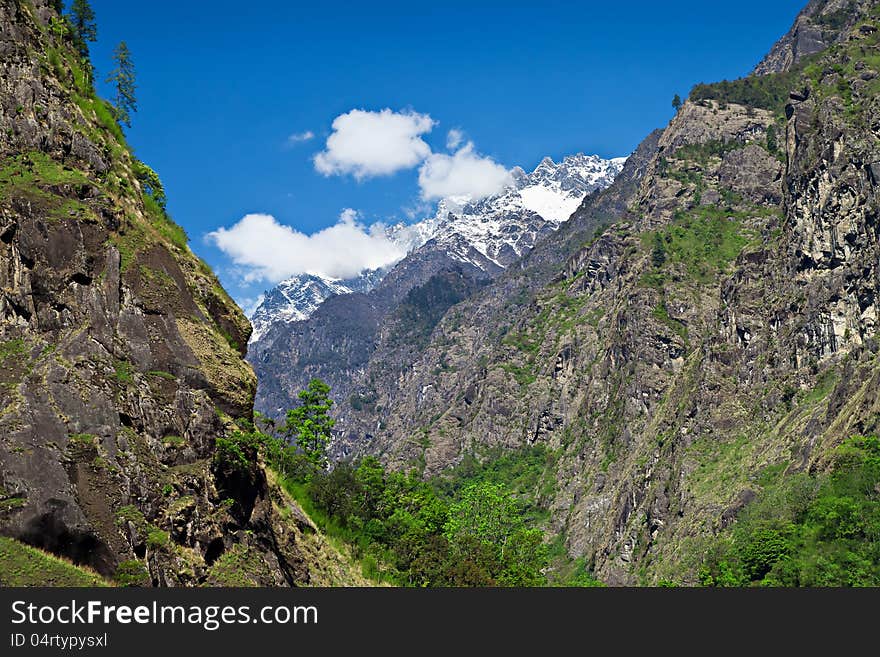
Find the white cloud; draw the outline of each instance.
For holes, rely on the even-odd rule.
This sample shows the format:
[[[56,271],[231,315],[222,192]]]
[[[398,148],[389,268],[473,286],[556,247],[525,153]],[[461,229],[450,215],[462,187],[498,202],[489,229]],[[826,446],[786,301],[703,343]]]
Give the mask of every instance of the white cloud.
[[[464,141],[464,134],[462,130],[455,128],[448,131],[446,145],[448,150],[453,151],[458,148],[460,144]]]
[[[309,130],[299,133],[295,133],[290,135],[287,140],[288,145],[293,145],[304,142],[312,140],[315,136],[313,132]]]
[[[422,198],[426,200],[446,198],[457,198],[466,197],[471,200],[478,200],[497,193],[513,182],[511,172],[490,158],[475,153],[473,142],[468,142],[452,155],[436,153],[430,155],[421,166],[419,172],[419,182]]]
[[[435,210],[435,204],[416,197],[409,203],[403,206],[401,210],[406,217],[411,220],[421,219],[430,214]]]
[[[314,155],[314,165],[317,171],[325,176],[351,174],[359,180],[374,176],[390,175],[400,170],[413,168],[430,155],[430,147],[420,136],[431,131],[435,123],[429,115],[411,111],[395,112],[387,108],[377,112],[356,109],[336,117],[332,124],[332,132],[326,142],[325,150]]]
[[[340,215],[338,222],[311,235],[307,235],[277,221],[273,216],[265,214],[248,214],[230,228],[222,227],[208,234],[207,239],[225,253],[235,264],[244,270],[243,280],[246,284],[264,281],[274,284],[296,274],[308,273],[340,278],[355,276],[364,269],[371,269],[393,264],[405,255],[404,249],[387,238],[385,224],[377,223],[367,226],[358,221],[358,212],[346,208]]]
[[[344,208],[340,213],[338,218],[340,222],[345,223],[354,223],[358,219],[359,215],[358,211],[354,209],[350,208]]]

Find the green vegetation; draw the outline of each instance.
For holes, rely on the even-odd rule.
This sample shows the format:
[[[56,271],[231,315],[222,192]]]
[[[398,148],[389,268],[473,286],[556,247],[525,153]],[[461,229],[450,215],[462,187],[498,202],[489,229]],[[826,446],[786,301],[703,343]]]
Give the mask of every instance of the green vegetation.
[[[70,194],[54,189],[60,184],[93,185],[106,194],[105,200],[112,199],[114,194],[130,194],[132,186],[125,164],[130,163],[135,177],[142,183],[144,212],[158,236],[180,250],[186,250],[188,238],[184,230],[167,215],[164,189],[156,172],[134,158],[120,125],[127,124],[136,108],[134,70],[129,52],[123,41],[114,54],[117,65],[107,79],[115,88],[115,105],[96,96],[93,84],[93,69],[89,59],[88,44],[96,39],[95,14],[87,0],[76,0],[66,18],[52,20],[50,27],[53,38],[42,57],[43,65],[63,83],[70,81],[71,98],[82,112],[85,120],[73,126],[104,151],[112,170],[92,181],[83,173],[64,168],[44,154],[28,154],[17,158],[39,158],[46,163],[50,174],[64,172],[69,180],[54,180],[26,162],[10,161],[0,167],[9,168],[13,178],[8,181],[0,172],[0,196],[5,191],[36,203],[47,218],[93,217],[94,213],[90,207]],[[134,262],[136,254],[158,241],[146,230],[134,223],[126,226],[125,232],[111,238],[122,254],[124,271]]]
[[[106,82],[113,85],[115,89],[115,97],[114,106],[115,116],[118,122],[131,128],[131,114],[137,111],[137,105],[135,93],[135,73],[130,51],[125,41],[121,41],[114,50],[113,59],[116,63],[116,68],[108,74]]]
[[[538,518],[546,518],[546,511],[542,505],[550,501],[555,493],[555,468],[557,453],[540,444],[516,449],[492,448],[485,450],[480,459],[472,454],[466,454],[458,465],[431,479],[430,483],[443,499],[454,500],[458,491],[476,483],[503,484],[524,501],[523,511],[528,515]]]
[[[667,258],[663,237],[658,233],[653,233],[653,245],[651,258],[653,267],[658,268],[662,267],[665,263]]]
[[[83,172],[64,166],[43,152],[30,152],[11,157],[0,163],[0,196],[26,199],[38,209],[42,210],[41,215],[47,219],[60,219],[73,217],[82,218],[93,216],[92,211],[82,202],[66,194],[62,188],[88,184],[88,178]]]
[[[70,443],[81,446],[86,447],[94,445],[97,437],[96,435],[87,433],[77,433],[69,436]]]
[[[254,431],[235,431],[228,436],[220,436],[216,437],[213,461],[215,468],[226,469],[246,473],[250,471],[256,463],[258,450],[269,437]]]
[[[716,140],[712,140],[703,143],[687,144],[680,147],[673,153],[673,157],[677,160],[682,160],[697,164],[702,168],[706,167],[712,158],[721,158],[727,153],[744,148],[744,144],[735,140],[724,141]]]
[[[865,67],[880,72],[880,55],[876,49],[880,39],[880,32],[874,31],[839,43],[818,54],[804,58],[787,72],[757,76],[753,75],[741,79],[710,84],[697,84],[690,93],[690,100],[697,102],[711,99],[723,103],[731,102],[772,111],[782,117],[791,91],[802,92],[810,90],[820,98],[836,96],[842,100],[850,117],[861,117],[864,104],[874,98],[880,90],[880,78],[865,80],[857,90],[852,83],[859,80]],[[851,11],[845,8],[821,17],[820,22],[825,22],[826,26],[836,30],[843,26]],[[864,24],[877,29],[877,20],[869,20]]]
[[[149,548],[156,549],[161,549],[170,545],[170,535],[165,531],[153,526],[148,529],[146,543]]]
[[[89,0],[73,0],[71,5],[69,18],[73,31],[74,44],[78,51],[81,58],[85,61],[89,61],[89,50],[88,43],[97,41],[97,30],[95,13],[90,4]]]
[[[749,465],[753,455],[754,445],[746,436],[742,435],[726,440],[721,440],[714,436],[710,435],[697,438],[688,449],[688,453],[696,462],[696,466],[688,477],[688,486],[699,499],[711,499],[719,504],[724,501],[722,497],[728,495],[730,491],[748,485]]]
[[[188,237],[184,229],[174,222],[166,212],[164,206],[157,198],[157,193],[154,188],[150,187],[149,192],[145,191],[142,196],[145,211],[152,227],[164,238],[180,250],[185,250],[188,242]]]
[[[88,177],[81,171],[67,167],[57,162],[47,154],[39,151],[34,151],[15,156],[7,160],[0,172],[0,184],[5,186],[17,184],[22,187],[58,185],[80,185],[88,183]]]
[[[114,364],[114,376],[118,382],[124,385],[129,385],[133,383],[134,379],[133,375],[134,371],[132,364],[125,360],[117,360]]]
[[[279,476],[281,483],[328,536],[350,543],[367,577],[402,585],[420,586],[471,585],[534,585],[547,582],[542,573],[548,557],[541,530],[528,527],[546,516],[534,500],[551,498],[554,480],[550,471],[555,456],[540,446],[509,454],[492,453],[493,459],[482,463],[470,458],[445,478],[426,483],[417,473],[388,472],[375,458],[337,464],[329,473],[326,469],[326,440],[331,429],[329,387],[315,379],[300,395],[301,405],[288,413],[285,424],[277,429],[272,422],[258,416],[256,425],[245,424],[228,438],[217,438],[215,465],[242,470],[252,468],[260,453]]]
[[[229,435],[217,437],[215,442],[214,467],[247,473],[254,467],[258,453],[262,453],[270,465],[283,477],[294,477],[306,481],[325,468],[328,462],[326,450],[335,421],[328,415],[332,402],[329,396],[329,387],[319,379],[313,379],[305,390],[299,392],[300,405],[288,411],[285,423],[279,427],[259,414],[256,418],[259,426],[246,422],[240,422],[240,428]]]
[[[17,338],[1,342],[0,343],[0,364],[8,358],[13,358],[23,356],[27,353],[27,348],[25,342],[19,338]]]
[[[26,498],[14,496],[15,497],[7,497],[0,499],[0,513],[11,511],[24,507],[27,501]]]
[[[139,533],[147,532],[148,524],[143,514],[138,508],[133,505],[125,505],[117,510],[115,514],[115,521],[118,526],[123,526],[127,523],[131,523]]]
[[[861,75],[869,69],[880,73],[880,28],[878,21],[867,21],[866,26],[874,27],[875,31],[854,39],[847,40],[810,59],[803,67],[803,74],[806,82],[817,97],[823,99],[835,96],[841,99],[849,117],[853,119],[865,119],[864,110],[867,104],[871,103],[880,92],[880,78],[876,77],[865,79]]]
[[[772,124],[767,128],[766,135],[766,148],[768,152],[778,157],[782,156],[784,154],[780,147],[778,134],[777,133],[777,128]]]
[[[533,370],[535,364],[531,363],[521,366],[509,363],[505,363],[500,366],[503,370],[513,375],[517,383],[523,387],[529,386],[537,380],[537,373]]]
[[[561,580],[559,585],[569,587],[593,588],[606,587],[605,583],[595,578],[587,566],[585,559],[580,558],[575,561],[576,566],[574,571],[567,579]]]
[[[876,436],[866,437],[857,436],[848,440],[835,451],[830,472],[821,474],[802,473],[785,476],[777,469],[766,472],[762,479],[764,490],[741,514],[732,527],[707,552],[700,573],[701,584],[712,586],[880,586],[880,441]]]
[[[260,552],[242,544],[237,544],[221,555],[208,571],[208,579],[209,583],[222,586],[239,587],[252,587],[261,585],[261,575],[269,580],[268,566]]]
[[[688,212],[678,211],[668,226],[658,230],[646,232],[642,237],[644,249],[651,252],[652,256],[662,249],[662,263],[680,263],[684,265],[690,278],[702,283],[709,283],[715,280],[718,273],[726,269],[753,237],[742,225],[742,221],[750,215],[744,212],[730,211],[714,206],[701,206]],[[652,281],[642,280],[650,286]]]
[[[53,586],[76,587],[107,586],[107,582],[97,574],[86,568],[75,565],[65,560],[7,537],[0,537],[0,586]]]
[[[179,448],[183,447],[186,443],[185,439],[179,436],[175,435],[166,435],[162,440],[164,446],[174,448]]]
[[[353,546],[364,567],[365,574],[394,584],[412,586],[432,586],[537,585],[545,581],[541,571],[547,558],[541,530],[527,529],[522,504],[504,485],[487,481],[474,483],[459,492],[450,503],[441,498],[431,485],[412,473],[387,472],[374,457],[355,463],[340,463],[329,473],[317,473],[307,484],[287,479],[283,484],[327,534],[342,538]]]
[[[92,91],[89,95],[75,95],[73,99],[83,113],[87,120],[93,120],[111,136],[110,147],[114,157],[121,157],[122,153],[128,150],[124,135],[115,117],[112,106],[106,101],[95,96]],[[89,127],[87,131],[99,143],[103,141],[100,136],[93,133]]]
[[[157,173],[147,165],[139,160],[133,159],[132,168],[135,176],[141,184],[144,193],[154,200],[161,210],[165,210],[167,199],[163,184]]]
[[[113,576],[113,581],[119,586],[128,587],[132,586],[136,587],[149,585],[150,581],[149,573],[143,563],[137,560],[128,560],[120,563],[117,568]]]
[[[686,325],[682,322],[670,316],[665,300],[663,300],[652,310],[652,316],[657,319],[670,328],[684,340],[688,341],[688,334]]]
[[[801,65],[787,72],[757,76],[753,75],[730,81],[723,81],[711,84],[697,84],[692,90],[689,97],[691,101],[714,100],[724,104],[733,103],[771,111],[779,115],[783,114],[785,105],[789,102],[789,91],[796,88],[801,76]]]
[[[301,403],[298,407],[288,410],[285,424],[281,430],[282,435],[297,446],[308,462],[318,469],[324,469],[327,464],[326,448],[332,435],[332,429],[335,423],[328,413],[333,403],[329,396],[330,387],[319,379],[312,379],[305,390],[299,391],[298,396]]]
[[[593,325],[596,315],[584,317],[584,310],[590,299],[589,295],[573,293],[568,290],[576,278],[566,279],[550,287],[546,295],[539,299],[541,310],[521,328],[508,330],[501,343],[513,347],[525,355],[525,363],[510,362],[502,363],[499,367],[513,375],[520,386],[527,386],[537,380],[539,357],[541,351],[549,345],[554,350],[558,349],[563,338],[573,333],[576,327],[585,323]],[[552,342],[547,339],[552,336]]]
[[[234,351],[240,351],[240,346],[236,340],[232,336],[229,332],[222,329],[221,327],[217,326],[216,329],[221,335],[227,343]]]
[[[161,378],[165,380],[172,381],[176,381],[177,379],[174,375],[168,372],[160,370],[151,370],[147,372],[147,375],[156,377]]]
[[[833,391],[840,379],[839,374],[832,369],[823,373],[818,379],[814,387],[805,393],[801,393],[803,398],[803,402],[809,404],[814,404],[827,398],[829,394]]]

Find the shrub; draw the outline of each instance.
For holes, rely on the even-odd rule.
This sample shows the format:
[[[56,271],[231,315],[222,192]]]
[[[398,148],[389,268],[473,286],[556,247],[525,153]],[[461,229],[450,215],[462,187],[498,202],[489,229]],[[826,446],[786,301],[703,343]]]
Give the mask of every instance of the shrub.
[[[700,583],[712,586],[880,586],[880,440],[876,437],[855,436],[836,449],[830,472],[809,475],[804,474],[765,479],[763,492],[743,511],[735,524],[711,549],[700,570]]]

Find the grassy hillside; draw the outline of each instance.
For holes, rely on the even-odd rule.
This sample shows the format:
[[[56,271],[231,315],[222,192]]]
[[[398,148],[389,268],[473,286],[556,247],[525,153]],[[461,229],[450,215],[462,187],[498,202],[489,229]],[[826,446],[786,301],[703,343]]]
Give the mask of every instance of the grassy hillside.
[[[111,585],[96,573],[88,569],[74,565],[65,560],[7,537],[0,537],[0,585],[17,587],[44,586],[79,587],[108,586]]]

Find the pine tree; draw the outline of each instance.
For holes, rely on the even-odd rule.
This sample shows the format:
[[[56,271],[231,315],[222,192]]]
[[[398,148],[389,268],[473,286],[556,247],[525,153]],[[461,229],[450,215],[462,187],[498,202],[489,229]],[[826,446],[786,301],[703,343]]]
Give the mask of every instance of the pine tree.
[[[63,0],[51,0],[51,5],[54,10],[60,15],[63,11]]]
[[[676,112],[676,113],[681,109],[682,105],[682,100],[678,94],[675,94],[673,99],[672,101],[672,105]]]
[[[114,106],[117,120],[122,124],[131,127],[131,114],[137,111],[135,91],[135,72],[130,52],[125,41],[121,41],[114,51],[113,58],[117,65],[115,69],[108,75],[106,82],[115,85],[116,92],[114,100]]]
[[[74,37],[75,45],[80,55],[84,60],[88,61],[89,57],[89,50],[88,43],[97,41],[97,30],[95,13],[88,0],[73,0],[70,10],[70,21],[74,31]]]
[[[293,439],[311,464],[320,470],[327,466],[327,446],[330,440],[335,422],[329,415],[330,408],[333,403],[329,396],[330,387],[319,379],[312,379],[305,390],[299,392],[300,406],[288,411],[285,425],[281,432],[289,438]]]

